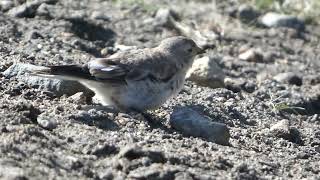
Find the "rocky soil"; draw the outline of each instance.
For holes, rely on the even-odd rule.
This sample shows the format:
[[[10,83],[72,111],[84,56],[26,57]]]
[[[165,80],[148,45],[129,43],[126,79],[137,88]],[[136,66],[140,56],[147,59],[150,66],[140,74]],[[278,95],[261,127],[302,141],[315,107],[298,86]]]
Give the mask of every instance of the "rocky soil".
[[[296,17],[259,9],[232,1],[182,1],[104,0],[29,0],[0,0],[0,175],[0,179],[219,179],[319,179],[320,169],[320,25]],[[209,49],[197,62],[181,93],[158,109],[144,114],[134,113],[119,113],[96,109],[85,109],[92,104],[92,92],[75,83],[49,81],[45,79],[35,79],[24,73],[26,69],[35,67],[30,65],[43,65],[84,63],[95,57],[106,57],[116,52],[135,46],[139,48],[156,46],[162,39],[176,35],[185,35],[190,36]]]

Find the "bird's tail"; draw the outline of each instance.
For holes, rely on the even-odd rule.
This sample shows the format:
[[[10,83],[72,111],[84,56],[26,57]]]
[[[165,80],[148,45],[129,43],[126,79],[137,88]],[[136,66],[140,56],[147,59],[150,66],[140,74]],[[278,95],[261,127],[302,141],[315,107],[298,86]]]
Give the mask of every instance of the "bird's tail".
[[[92,80],[93,78],[91,75],[87,66],[71,65],[62,65],[60,66],[47,66],[42,69],[33,71],[29,74],[36,76],[47,78],[61,79],[68,80],[84,80],[84,79],[88,80]]]

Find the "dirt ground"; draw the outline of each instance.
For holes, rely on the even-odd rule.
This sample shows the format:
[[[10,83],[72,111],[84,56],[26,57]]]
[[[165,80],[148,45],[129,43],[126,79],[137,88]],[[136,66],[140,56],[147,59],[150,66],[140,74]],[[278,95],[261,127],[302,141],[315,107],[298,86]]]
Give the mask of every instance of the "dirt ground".
[[[239,15],[241,5],[234,1],[218,1],[214,3],[210,1],[153,1],[59,0],[37,0],[26,3],[22,0],[11,1],[2,0],[0,5],[0,74],[16,62],[41,65],[84,63],[95,57],[104,57],[116,52],[118,45],[135,46],[139,48],[156,46],[163,38],[180,34],[175,30],[165,25],[155,17],[158,9],[171,8],[176,14],[178,20],[190,25],[193,21],[201,28],[216,26],[223,35],[220,41],[215,42],[216,48],[207,50],[206,55],[214,58],[223,71],[232,81],[223,88],[214,89],[197,85],[194,81],[187,81],[185,87],[180,94],[157,110],[148,112],[150,119],[138,113],[113,113],[93,109],[85,112],[81,107],[92,103],[69,95],[59,96],[53,92],[41,90],[36,86],[30,86],[17,77],[7,77],[0,75],[0,179],[319,179],[320,169],[320,26],[314,23],[306,23],[304,28],[274,27],[270,28],[240,20]],[[169,121],[171,112],[178,106],[186,106],[208,117],[213,121],[226,124],[230,131],[229,145],[219,145],[204,138],[187,136],[171,127]],[[240,59],[239,54],[250,48],[256,49],[259,54],[251,59]],[[40,122],[41,118],[47,118],[53,125],[44,129]],[[259,15],[265,14],[264,10],[258,10]],[[294,73],[287,77],[281,73]]]

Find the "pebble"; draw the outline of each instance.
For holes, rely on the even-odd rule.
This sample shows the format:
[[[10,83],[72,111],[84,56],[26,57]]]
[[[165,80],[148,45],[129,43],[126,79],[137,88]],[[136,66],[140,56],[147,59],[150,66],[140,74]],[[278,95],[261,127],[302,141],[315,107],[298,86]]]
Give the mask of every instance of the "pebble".
[[[206,56],[195,60],[192,66],[188,72],[186,78],[186,79],[194,82],[199,85],[213,88],[217,88],[224,87],[224,83],[225,75],[221,68],[217,63],[215,59]]]
[[[293,127],[290,127],[290,123],[289,120],[285,119],[284,119],[271,126],[269,132],[272,136],[273,136],[285,139],[291,142],[297,143],[298,144],[302,144],[303,142],[301,138],[301,137],[300,133],[298,129]]]
[[[170,9],[166,8],[163,8],[159,9],[156,13],[154,20],[155,26],[159,26],[170,27],[172,26],[170,19],[171,18],[175,19],[179,19],[179,15],[174,11]]]
[[[209,141],[214,142],[218,144],[226,145],[229,144],[230,133],[228,128],[225,124],[221,123],[215,122],[205,117],[192,109],[185,107],[180,107],[176,109],[175,109],[173,113],[171,114],[170,119],[170,125],[175,129],[188,136],[200,137],[204,138]]]
[[[246,4],[242,4],[244,5],[241,5],[238,9],[237,17],[243,22],[251,23],[251,22],[256,20],[260,14],[251,6]]]
[[[286,139],[290,136],[290,129],[289,124],[290,126],[289,120],[285,119],[283,120],[282,120],[278,122],[272,126],[271,125],[270,130],[269,132],[273,135],[277,137],[282,137]]]
[[[83,92],[79,92],[69,97],[68,99],[73,102],[77,104],[85,104],[87,100],[87,98]]]
[[[305,25],[303,21],[294,16],[287,15],[283,14],[273,13],[275,12],[269,12],[262,17],[260,21],[262,25],[263,25],[267,27],[285,27],[292,28],[303,31],[305,29]]]
[[[91,18],[94,19],[99,20],[110,21],[111,18],[106,14],[104,12],[100,11],[93,11],[91,15]]]
[[[293,85],[301,86],[303,84],[302,79],[302,77],[296,73],[292,72],[284,72],[286,73],[281,73],[276,75],[276,76],[273,77],[273,79],[281,83],[285,83]]]
[[[239,54],[238,58],[241,60],[245,60],[251,62],[263,62],[263,56],[260,52],[255,49],[250,49],[248,50],[247,50],[243,52],[240,54]]]
[[[57,123],[53,115],[49,115],[45,113],[40,114],[37,118],[37,123],[43,128],[48,130],[52,130],[56,128],[57,127]]]
[[[13,8],[8,11],[8,15],[12,16],[13,17],[17,17],[21,18],[26,17],[34,17],[36,13],[38,7],[43,3],[45,3],[45,0],[35,0],[33,1],[28,1],[20,5]]]
[[[136,145],[129,145],[124,147],[123,147],[118,154],[118,157],[121,158],[126,158],[130,160],[137,159],[145,157],[148,157],[152,162],[163,163],[166,161],[164,154],[162,152],[154,151],[144,150],[140,147]]]
[[[14,5],[13,1],[11,0],[1,0],[0,2],[0,6],[2,11],[7,11],[13,7]]]
[[[246,85],[245,84],[245,83],[246,82],[241,79],[240,78],[236,79],[227,77],[227,78],[224,79],[224,82],[226,89],[230,90],[234,92],[240,92],[242,90],[242,86]]]

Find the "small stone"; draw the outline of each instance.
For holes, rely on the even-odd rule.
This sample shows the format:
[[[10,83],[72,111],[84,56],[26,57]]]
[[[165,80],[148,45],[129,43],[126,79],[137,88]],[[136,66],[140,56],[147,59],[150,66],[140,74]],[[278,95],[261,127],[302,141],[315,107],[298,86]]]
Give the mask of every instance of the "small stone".
[[[301,138],[301,136],[299,131],[297,128],[291,127],[290,126],[289,120],[285,119],[278,122],[270,128],[269,133],[273,136],[285,139],[291,142],[298,144],[302,144],[303,142]]]
[[[116,50],[123,51],[127,51],[137,49],[137,47],[135,46],[131,46],[121,45],[116,43],[114,47],[115,47]]]
[[[103,145],[98,145],[90,150],[90,154],[94,155],[98,157],[102,157],[117,153],[118,152],[118,148],[116,146],[108,144],[101,144]]]
[[[37,47],[40,51],[43,47],[41,44],[38,44]]]
[[[306,159],[310,158],[310,154],[308,154],[304,152],[301,152],[297,154],[296,157],[298,159]]]
[[[273,63],[275,60],[277,58],[281,55],[278,54],[273,52],[267,51],[268,52],[264,52],[263,55],[263,61],[266,63]]]
[[[43,38],[43,36],[38,32],[33,30],[33,31],[28,32],[26,36],[26,40],[29,41],[33,39]],[[42,48],[41,46],[40,50]]]
[[[56,128],[57,127],[57,123],[53,116],[54,115],[50,115],[43,113],[44,114],[40,114],[37,118],[37,123],[43,128],[48,130],[52,130]]]
[[[305,25],[303,21],[294,16],[287,15],[283,14],[273,13],[275,12],[269,12],[262,17],[260,22],[265,26],[268,27],[287,27],[292,28],[303,31],[305,29]]]
[[[87,100],[87,98],[83,92],[79,92],[69,97],[68,99],[74,103],[79,104],[85,104]]]
[[[25,3],[19,6],[15,7],[8,11],[8,14],[13,17],[20,17],[18,18],[27,17],[34,17],[37,9],[40,6],[41,2],[36,0],[37,1],[28,1]]]
[[[118,155],[119,158],[126,158],[130,160],[137,159],[144,157],[148,157],[152,162],[163,163],[166,161],[165,157],[162,152],[154,151],[143,150],[143,149],[135,145],[130,145],[132,146],[127,146],[121,149]]]
[[[290,72],[284,72],[286,73],[281,73],[276,75],[276,76],[273,77],[273,79],[281,83],[285,83],[293,85],[301,86],[303,84],[301,76],[296,73]]]
[[[193,180],[194,179],[190,173],[186,172],[179,172],[175,174],[175,178],[173,179],[178,180]]]
[[[238,13],[237,15],[238,17],[242,22],[251,23],[251,22],[256,20],[260,14],[251,6],[246,4],[241,5],[238,9]]]
[[[230,135],[229,130],[226,125],[222,123],[214,122],[211,120],[205,117],[192,109],[184,107],[181,107],[174,110],[170,117],[170,125],[174,128],[186,135],[189,136],[200,137],[204,138],[209,141],[214,142],[218,144],[227,145],[229,142]]]
[[[263,62],[263,55],[261,53],[254,49],[250,49],[246,51],[240,54],[239,54],[238,58],[242,60],[245,60],[251,62]]]
[[[312,123],[319,121],[320,119],[318,114],[314,114],[311,118],[310,116],[310,122],[314,122]]]
[[[112,179],[116,179],[113,174],[112,168],[107,168],[109,169],[104,169],[103,171],[99,173],[98,177],[100,178],[98,179],[103,179],[107,180]]]
[[[308,75],[304,76],[303,80],[307,82],[311,85],[315,85],[320,84],[320,75]]]
[[[113,47],[106,47],[100,50],[101,57],[102,56],[107,56],[115,53]]]
[[[236,93],[236,92],[240,92],[241,91],[243,86],[245,85],[245,81],[244,81],[241,79],[236,79],[227,77],[227,78],[224,79],[225,88],[232,91]]]
[[[37,9],[36,14],[37,16],[41,16],[49,18],[52,16],[51,12],[52,14],[54,7],[55,6],[46,4],[41,4]]]
[[[256,88],[256,84],[250,81],[247,82],[246,81],[242,87],[242,89],[249,93],[253,93],[254,92]]]
[[[25,170],[23,168],[19,167],[17,167],[16,162],[13,162],[7,161],[3,158],[0,162],[0,175],[1,179],[17,179],[15,180],[22,179],[29,179],[26,176]]]
[[[2,11],[7,11],[13,7],[14,5],[13,1],[11,0],[1,0],[0,2],[0,6]]]
[[[152,164],[149,166],[143,166],[130,171],[127,176],[127,179],[160,179],[169,180],[174,179],[174,172],[177,170],[172,170],[164,165],[160,164]]]
[[[290,136],[290,129],[289,124],[290,126],[289,120],[285,119],[283,120],[282,120],[278,122],[272,126],[270,128],[270,133],[275,136],[277,137],[281,137],[285,139],[288,139]]]
[[[172,27],[173,25],[170,19],[171,18],[175,19],[179,19],[179,17],[177,13],[171,9],[166,8],[163,8],[159,9],[156,13],[154,20],[155,25],[157,26]]]
[[[91,18],[94,19],[99,20],[110,21],[110,17],[105,14],[104,12],[100,11],[93,11],[91,15]]]
[[[213,88],[217,88],[224,87],[224,81],[225,75],[222,70],[221,67],[217,64],[216,60],[207,56],[203,57],[195,60],[192,66],[188,72],[186,78],[186,79],[194,82],[198,84],[198,85],[205,86]]]

